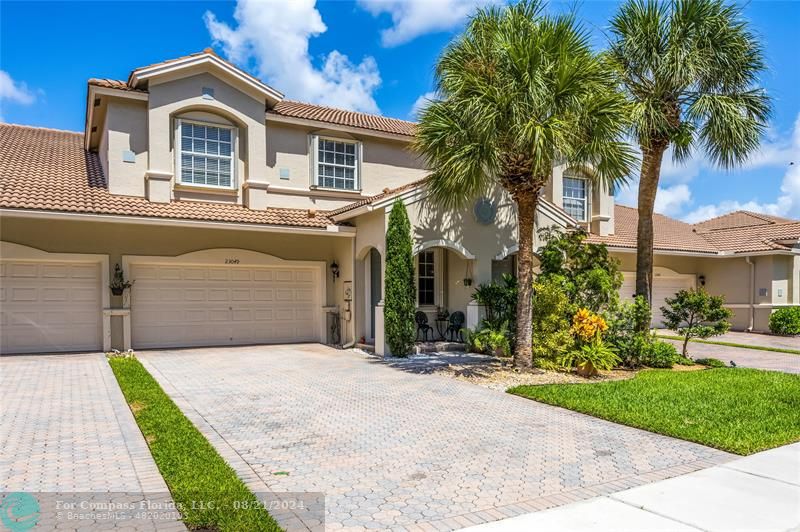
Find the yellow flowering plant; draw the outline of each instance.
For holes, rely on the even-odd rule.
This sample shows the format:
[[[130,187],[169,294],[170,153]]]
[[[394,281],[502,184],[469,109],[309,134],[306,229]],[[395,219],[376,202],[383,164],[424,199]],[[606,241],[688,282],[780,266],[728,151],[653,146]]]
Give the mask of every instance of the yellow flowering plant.
[[[572,331],[582,342],[590,342],[601,337],[602,333],[608,329],[608,325],[603,317],[593,312],[586,308],[581,308],[573,317]]]

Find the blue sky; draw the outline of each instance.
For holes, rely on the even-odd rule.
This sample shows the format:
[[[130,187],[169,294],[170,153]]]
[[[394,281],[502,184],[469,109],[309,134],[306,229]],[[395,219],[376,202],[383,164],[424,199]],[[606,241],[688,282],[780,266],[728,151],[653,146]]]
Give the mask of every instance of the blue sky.
[[[80,131],[83,127],[87,78],[94,77],[125,79],[132,68],[191,53],[210,46],[292,98],[412,119],[415,103],[432,90],[432,68],[441,49],[462,29],[467,16],[482,0],[392,0],[257,2],[249,0],[234,2],[40,2],[0,2],[0,118],[6,122]],[[680,168],[665,162],[656,209],[666,214],[693,221],[741,208],[800,218],[800,63],[797,46],[797,24],[800,19],[800,1],[753,1],[744,6],[744,14],[764,43],[769,68],[762,82],[775,101],[775,114],[761,150],[743,169],[725,173],[710,168],[701,153]],[[604,29],[618,2],[586,1],[578,3],[552,2],[548,8],[553,11],[574,9],[591,34],[594,47],[604,47]],[[620,203],[635,204],[635,185],[618,193]]]

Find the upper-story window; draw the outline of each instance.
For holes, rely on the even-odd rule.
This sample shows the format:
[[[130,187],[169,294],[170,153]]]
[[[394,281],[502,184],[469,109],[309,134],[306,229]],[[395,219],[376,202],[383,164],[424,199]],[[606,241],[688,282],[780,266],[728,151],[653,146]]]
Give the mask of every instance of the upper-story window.
[[[563,180],[563,206],[565,211],[574,218],[582,223],[588,220],[588,180],[584,178],[564,175]]]
[[[319,187],[343,190],[359,190],[359,157],[360,145],[357,141],[353,141],[313,136],[314,151],[316,158],[314,166],[315,175],[314,184]]]
[[[179,164],[178,182],[182,184],[224,188],[235,188],[234,177],[235,128],[184,120],[178,120],[178,132],[180,152],[178,160]]]

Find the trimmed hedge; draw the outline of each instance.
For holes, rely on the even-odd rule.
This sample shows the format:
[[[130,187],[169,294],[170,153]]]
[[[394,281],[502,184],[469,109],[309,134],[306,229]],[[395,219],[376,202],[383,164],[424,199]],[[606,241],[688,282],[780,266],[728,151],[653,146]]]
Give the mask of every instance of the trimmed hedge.
[[[784,335],[800,335],[800,306],[780,308],[771,314],[769,320],[769,328],[772,333]]]
[[[413,347],[415,331],[414,315],[415,311],[415,291],[413,258],[410,222],[404,204],[398,200],[394,204],[390,213],[386,237],[386,248],[384,322],[386,340],[393,355],[398,356],[407,356]]]

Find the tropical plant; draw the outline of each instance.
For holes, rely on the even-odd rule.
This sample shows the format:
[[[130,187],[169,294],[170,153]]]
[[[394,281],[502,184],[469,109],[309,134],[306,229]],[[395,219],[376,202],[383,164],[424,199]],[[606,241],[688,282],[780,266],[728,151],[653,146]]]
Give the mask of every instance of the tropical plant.
[[[604,62],[592,52],[588,33],[577,25],[572,15],[544,15],[541,0],[524,0],[509,6],[494,6],[478,10],[469,22],[465,32],[446,48],[435,67],[436,96],[421,112],[414,145],[432,171],[427,183],[431,200],[445,208],[463,207],[472,200],[498,186],[505,190],[517,206],[519,295],[517,310],[515,365],[526,367],[531,365],[533,262],[533,233],[540,193],[552,177],[553,165],[564,164],[585,171],[588,177],[611,187],[627,175],[635,160],[629,145],[624,141],[626,104]]]
[[[682,356],[688,356],[687,350],[689,339],[694,337],[703,339],[723,334],[729,330],[731,324],[727,320],[732,316],[732,312],[724,306],[724,298],[720,296],[711,296],[702,287],[698,289],[680,290],[673,298],[665,298],[666,306],[661,307],[665,326],[683,337]]]
[[[621,362],[617,354],[598,337],[591,341],[582,345],[577,349],[570,350],[560,358],[559,363],[565,367],[576,367],[579,374],[587,377],[596,375],[599,370],[608,370],[612,369]]]
[[[606,312],[609,329],[606,334],[606,340],[620,357],[624,365],[633,368],[640,366],[643,358],[653,342],[653,337],[648,330],[642,331],[638,329],[638,324],[643,322],[649,323],[651,319],[650,307],[644,297],[637,295],[631,303],[618,303]]]
[[[577,305],[598,312],[616,305],[619,299],[618,292],[622,284],[622,275],[619,270],[619,261],[610,256],[604,244],[586,243],[587,233],[583,231],[574,231],[564,232],[552,227],[546,227],[539,230],[539,237],[545,243],[538,251],[540,262],[540,274],[536,280],[557,279],[563,286],[572,302]]]
[[[532,353],[534,366],[549,369],[557,369],[559,360],[574,347],[574,339],[571,332],[568,316],[573,314],[573,306],[560,283],[554,280],[537,280],[534,286],[534,292],[532,304],[533,311],[532,328]]]
[[[641,361],[643,365],[653,368],[672,368],[680,356],[674,346],[669,343],[661,341],[655,341],[649,345],[645,351]]]
[[[664,153],[671,147],[673,160],[680,162],[691,158],[694,147],[701,146],[709,161],[725,169],[737,166],[757,149],[771,111],[770,99],[757,83],[765,67],[760,38],[753,34],[742,17],[741,8],[720,0],[627,0],[612,19],[610,48],[607,54],[632,105],[630,131],[642,154],[638,196],[638,220],[636,293],[651,301],[653,257],[653,212]]]
[[[727,367],[725,363],[719,359],[713,358],[699,358],[694,361],[698,364],[711,368],[723,368]]]
[[[404,204],[399,200],[394,203],[389,216],[386,239],[385,292],[384,321],[386,340],[393,355],[398,356],[407,356],[412,349],[415,336],[414,320],[415,302],[414,270],[410,224]]]
[[[769,322],[769,328],[772,333],[783,335],[800,335],[800,306],[778,308],[770,315]]]
[[[511,355],[511,346],[507,327],[504,325],[497,329],[486,327],[477,331],[468,331],[465,339],[471,350],[482,353],[491,354],[495,356],[504,357]]]
[[[516,325],[516,311],[518,295],[518,286],[516,277],[509,274],[503,274],[500,281],[495,281],[480,284],[473,293],[472,298],[485,309],[484,325],[488,327],[498,329],[504,326],[511,331],[511,336]]]

